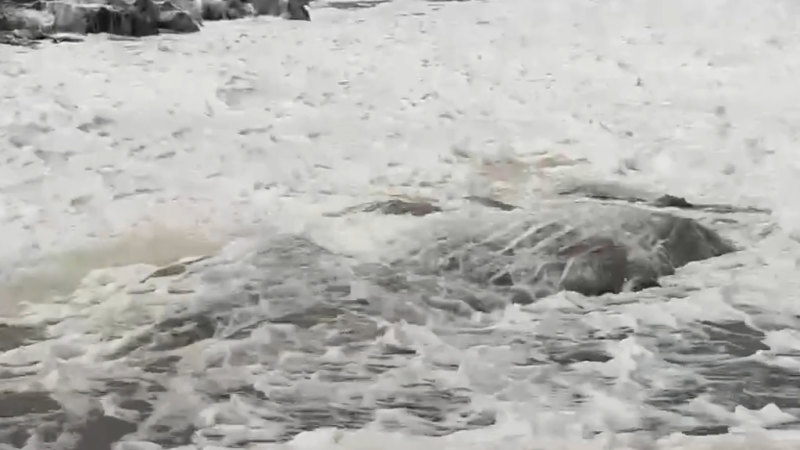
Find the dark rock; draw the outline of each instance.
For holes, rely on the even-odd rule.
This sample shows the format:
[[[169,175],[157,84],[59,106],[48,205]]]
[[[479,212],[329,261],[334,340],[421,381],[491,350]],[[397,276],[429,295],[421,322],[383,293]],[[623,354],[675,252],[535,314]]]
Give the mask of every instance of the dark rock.
[[[729,433],[729,425],[708,425],[706,426],[700,426],[687,430],[683,431],[683,434],[690,436],[702,436],[723,435]]]
[[[200,24],[194,19],[190,13],[182,9],[170,1],[166,1],[159,5],[159,14],[158,25],[160,28],[179,33],[188,33],[200,31]],[[156,276],[151,274],[151,277]]]
[[[54,16],[53,31],[87,34],[88,33],[106,33],[125,36],[141,37],[158,34],[158,8],[152,0],[137,0],[132,4],[117,2],[113,5],[91,4],[81,4],[58,1],[45,2],[45,9]]]
[[[172,448],[192,443],[192,437],[195,431],[195,429],[188,418],[184,421],[178,420],[165,423],[161,423],[153,424],[142,433],[146,436],[147,440],[163,446],[167,448]]]
[[[507,203],[486,197],[478,196],[468,196],[464,198],[487,207],[499,209],[505,211],[509,211],[513,210],[518,209],[518,207]]]
[[[441,212],[441,208],[430,203],[424,202],[414,202],[397,199],[391,199],[393,200],[375,202],[367,205],[363,208],[363,212],[380,212],[387,215],[404,215],[423,216],[437,212]]]
[[[569,258],[562,274],[559,286],[564,290],[579,292],[585,295],[595,296],[607,293],[616,293],[621,291],[626,279],[627,259],[627,249],[612,240],[611,239],[591,239],[577,244],[564,251],[562,255]]]
[[[311,21],[310,14],[307,8],[308,0],[288,0],[287,11],[287,18],[291,20],[296,20]]]
[[[685,199],[686,198],[673,196],[673,195],[666,194],[660,197],[659,197],[652,202],[653,206],[662,207],[692,208],[695,206]]]
[[[281,16],[281,9],[280,0],[251,0],[250,2],[254,8],[255,14],[260,15]]]
[[[242,18],[247,17],[251,17],[256,15],[254,7],[248,2],[241,0],[227,0],[226,14],[225,17],[226,19],[233,20]]]
[[[179,275],[185,273],[187,269],[187,265],[180,263],[177,263],[166,266],[157,269],[142,280],[144,282],[150,279],[154,278],[169,277]]]
[[[623,291],[638,292],[647,289],[661,287],[661,285],[658,281],[656,276],[654,275],[647,277],[633,276],[629,275],[629,277],[625,284]]]
[[[512,276],[507,272],[504,272],[497,274],[490,279],[490,283],[496,286],[513,286],[514,282]]]
[[[692,219],[668,215],[654,216],[655,236],[658,240],[659,244],[656,249],[660,250],[668,263],[670,267],[660,267],[660,271],[664,274],[671,274],[675,269],[692,262],[710,258],[731,252],[735,249],[716,233]]]
[[[715,347],[721,353],[741,357],[751,356],[757,352],[771,349],[768,345],[764,344],[765,334],[760,331],[750,327],[742,321],[724,322],[718,323],[703,321],[704,331],[707,336],[707,342]]]
[[[203,0],[202,5],[202,19],[212,21],[227,19],[228,2],[224,0]]]
[[[525,305],[533,303],[535,301],[535,297],[530,293],[528,291],[521,288],[516,288],[511,291],[511,295],[510,302],[514,304],[518,304]]]
[[[167,0],[163,3],[169,3],[173,6],[179,10],[182,10],[188,13],[190,16],[198,25],[202,25],[202,18],[203,4],[202,0]],[[160,6],[160,10],[164,10],[162,6]]]
[[[601,362],[599,363],[607,362],[613,358],[600,349],[584,348],[576,348],[578,349],[573,349],[551,356],[552,360],[560,364],[571,364],[579,362]]]
[[[131,36],[146,36],[158,34],[159,11],[159,7],[155,4],[154,0],[135,0],[133,5],[132,18],[131,22],[132,26],[132,31]]]
[[[694,220],[630,205],[595,203],[590,202],[543,207],[533,214],[521,212],[498,215],[485,223],[468,226],[455,225],[447,229],[453,234],[439,237],[435,246],[421,250],[422,260],[434,263],[432,270],[446,276],[454,276],[477,284],[476,289],[502,290],[511,285],[524,291],[530,295],[518,294],[513,303],[526,303],[561,290],[572,291],[591,296],[657,286],[659,277],[673,274],[676,269],[689,263],[722,255],[734,251],[734,247],[716,233]]]

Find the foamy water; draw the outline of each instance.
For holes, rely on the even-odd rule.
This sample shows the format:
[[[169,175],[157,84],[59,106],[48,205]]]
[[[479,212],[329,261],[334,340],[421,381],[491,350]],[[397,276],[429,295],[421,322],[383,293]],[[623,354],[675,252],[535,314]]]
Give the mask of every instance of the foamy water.
[[[394,0],[363,9],[314,5],[311,24],[266,18],[207,24],[201,33],[121,41],[93,35],[81,44],[48,45],[36,50],[0,46],[0,308],[0,440],[15,448],[352,449],[630,449],[797,448],[800,444],[800,307],[797,302],[800,217],[793,202],[800,174],[796,156],[799,5],[787,1],[611,2],[505,0],[456,2]],[[653,289],[592,297],[562,291],[525,306],[509,303],[504,290],[426,271],[425,251],[438,252],[445,237],[463,248],[499,234],[513,240],[552,220],[608,227],[612,217],[577,207],[558,194],[565,184],[598,181],[710,203],[760,208],[731,212],[669,210],[714,228],[741,251],[681,267]],[[444,211],[421,217],[342,211],[354,205],[392,197],[435,202]],[[464,201],[470,195],[488,196],[523,208],[505,212]],[[179,261],[183,264],[151,278],[154,271]]]

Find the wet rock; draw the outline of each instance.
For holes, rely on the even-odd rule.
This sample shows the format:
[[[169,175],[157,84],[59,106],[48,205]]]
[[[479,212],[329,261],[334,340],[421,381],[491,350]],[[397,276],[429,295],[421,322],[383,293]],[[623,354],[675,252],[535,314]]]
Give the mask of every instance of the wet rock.
[[[612,357],[600,349],[585,348],[568,349],[562,353],[560,352],[551,356],[551,359],[557,363],[566,365],[581,362],[606,362],[612,359]]]
[[[112,5],[98,4],[84,4],[61,1],[51,1],[44,4],[45,11],[49,12],[54,17],[53,30],[59,32],[67,32],[84,34],[91,33],[106,33],[118,35],[138,37],[158,34],[158,8],[152,0],[137,0],[131,4],[124,3],[120,1]]]
[[[180,10],[187,12],[192,19],[199,25],[202,25],[202,0],[166,0],[162,3],[171,3],[175,7]],[[164,9],[160,4],[159,6],[160,10]]]
[[[707,425],[705,426],[700,426],[687,430],[683,431],[682,433],[688,436],[704,436],[723,435],[729,433],[729,425]]]
[[[388,215],[402,215],[423,216],[442,211],[441,208],[431,203],[418,201],[408,201],[397,199],[382,201],[371,203],[363,207],[362,211],[367,212],[379,212]]]
[[[255,16],[255,9],[252,4],[247,1],[241,0],[228,0],[228,12],[226,18],[231,20]]]
[[[517,288],[511,290],[510,302],[514,304],[527,305],[535,302],[536,298],[533,294],[522,288]]]
[[[769,350],[770,347],[763,342],[765,338],[765,333],[750,327],[742,321],[716,323],[703,321],[704,331],[707,336],[707,342],[715,347],[715,351],[730,355],[741,357],[746,357],[752,355],[761,350]]]
[[[248,2],[241,0],[202,0],[202,19],[212,21],[221,20],[231,20],[256,15],[256,8]]]
[[[691,262],[710,258],[734,251],[733,246],[724,240],[721,236],[692,219],[668,215],[659,215],[654,218],[654,231],[659,243],[655,248],[669,265],[658,267],[657,270],[665,274],[671,274],[674,270]]]
[[[158,27],[179,33],[188,33],[200,31],[200,25],[197,20],[193,17],[191,13],[183,9],[171,1],[167,1],[159,4],[159,10]]]
[[[494,208],[499,209],[505,211],[509,211],[513,210],[518,209],[518,207],[501,201],[486,197],[478,196],[469,196],[464,198],[466,199],[479,204],[490,208]]]
[[[260,15],[281,16],[281,7],[280,0],[251,0],[251,4],[253,5],[254,9],[256,15]]]
[[[666,194],[656,199],[652,202],[653,206],[662,207],[692,208],[695,206],[682,197],[677,197],[672,195]]]
[[[544,207],[533,214],[520,212],[507,216],[499,215],[484,224],[467,227],[449,227],[450,236],[441,236],[433,247],[421,250],[423,261],[434,261],[434,271],[476,283],[478,289],[501,290],[513,287],[512,302],[524,304],[564,289],[591,296],[658,286],[658,279],[691,262],[716,257],[735,250],[734,246],[710,229],[692,219],[629,205],[597,203],[577,203]]]
[[[222,20],[227,17],[227,2],[224,0],[202,0],[202,19],[211,21]]]
[[[585,295],[595,296],[607,293],[615,293],[621,291],[626,280],[626,274],[628,255],[625,247],[610,239],[590,239],[566,250],[562,253],[569,258],[561,276],[559,287],[565,290],[579,292]]]
[[[144,282],[152,278],[170,277],[182,274],[186,272],[187,268],[186,264],[180,263],[176,263],[158,269],[143,279],[142,282]]]
[[[291,20],[311,21],[310,14],[307,8],[308,0],[288,0],[287,11],[287,18]]]

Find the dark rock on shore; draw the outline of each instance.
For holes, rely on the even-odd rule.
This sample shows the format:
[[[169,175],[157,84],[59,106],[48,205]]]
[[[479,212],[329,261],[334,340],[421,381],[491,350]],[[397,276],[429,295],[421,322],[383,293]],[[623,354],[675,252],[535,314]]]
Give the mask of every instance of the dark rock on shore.
[[[288,0],[287,11],[288,16],[287,18],[291,20],[296,20],[311,21],[310,14],[307,8],[308,0]]]
[[[200,25],[190,12],[183,9],[171,1],[167,0],[159,5],[159,9],[158,24],[159,28],[179,33],[188,33],[200,31]]]
[[[156,35],[160,29],[178,33],[198,32],[203,20],[230,20],[261,15],[279,16],[292,20],[310,20],[307,0],[168,0],[158,3],[153,0],[99,0],[89,3],[67,0],[48,0],[32,2],[11,2],[6,1],[0,5],[0,43],[32,46],[36,40],[41,40],[55,33],[75,33],[79,34],[100,33],[137,37]]]

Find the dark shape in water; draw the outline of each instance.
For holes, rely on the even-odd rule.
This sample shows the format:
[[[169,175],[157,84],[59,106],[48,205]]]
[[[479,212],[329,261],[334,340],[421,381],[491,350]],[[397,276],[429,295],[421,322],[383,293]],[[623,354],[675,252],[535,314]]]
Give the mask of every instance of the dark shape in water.
[[[387,3],[392,0],[364,0],[360,1],[339,1],[329,2],[326,6],[337,9],[356,9],[371,8],[383,3]]]
[[[315,305],[305,310],[291,313],[269,320],[273,323],[288,324],[293,324],[301,328],[309,328],[315,325],[333,320],[343,312],[342,309],[330,306],[322,305]]]
[[[557,363],[565,365],[580,362],[601,362],[599,363],[607,362],[613,358],[600,349],[588,348],[577,348],[573,350],[568,350],[563,353],[551,356],[551,359]]]
[[[111,450],[113,443],[117,442],[125,435],[135,432],[138,427],[134,424],[130,423],[114,417],[104,415],[99,417],[89,419],[79,431],[80,435],[80,439],[75,448],[82,450]]]
[[[488,197],[478,196],[468,196],[464,198],[466,199],[479,204],[487,207],[499,209],[505,211],[511,211],[520,208],[517,206],[513,205],[494,199]]]
[[[423,260],[435,262],[434,271],[476,283],[479,289],[505,289],[513,285],[537,299],[564,289],[590,296],[621,292],[626,289],[635,291],[658,285],[658,279],[689,263],[719,256],[734,251],[735,247],[716,233],[693,219],[626,205],[599,203],[577,203],[540,208],[535,214],[517,213],[494,217],[495,221],[452,230],[454,235],[438,239],[435,247],[422,250]],[[518,294],[515,303],[529,303],[528,295]]]
[[[715,346],[716,350],[721,350],[727,355],[742,357],[750,356],[760,350],[768,350],[770,347],[762,342],[766,335],[758,330],[751,328],[742,321],[718,323],[703,321],[704,330],[708,337],[708,342]]]
[[[700,426],[693,428],[689,430],[683,431],[683,434],[690,436],[702,436],[721,435],[729,433],[729,426],[725,425],[708,425],[706,426]]]
[[[770,213],[768,209],[753,207],[745,207],[721,204],[697,204],[690,202],[684,198],[668,194],[658,195],[648,192],[612,183],[584,183],[573,185],[561,190],[558,194],[565,195],[577,195],[596,200],[615,200],[638,204],[648,204],[649,206],[665,208],[670,207],[685,209],[693,209],[716,213]]]
[[[696,207],[684,198],[666,194],[660,197],[659,197],[652,202],[652,206],[663,207],[691,208]]]
[[[423,216],[441,211],[441,207],[425,202],[415,202],[396,199],[391,200],[375,202],[368,205],[363,208],[363,212],[379,212],[388,215],[402,215]]]
[[[40,330],[32,327],[20,326],[4,324],[0,323],[0,352],[10,350],[27,344],[33,342],[42,338]]]
[[[51,397],[48,393],[40,392],[6,392],[0,394],[0,418],[6,418],[23,416],[29,414],[42,414],[57,411],[61,409],[60,404]]]

